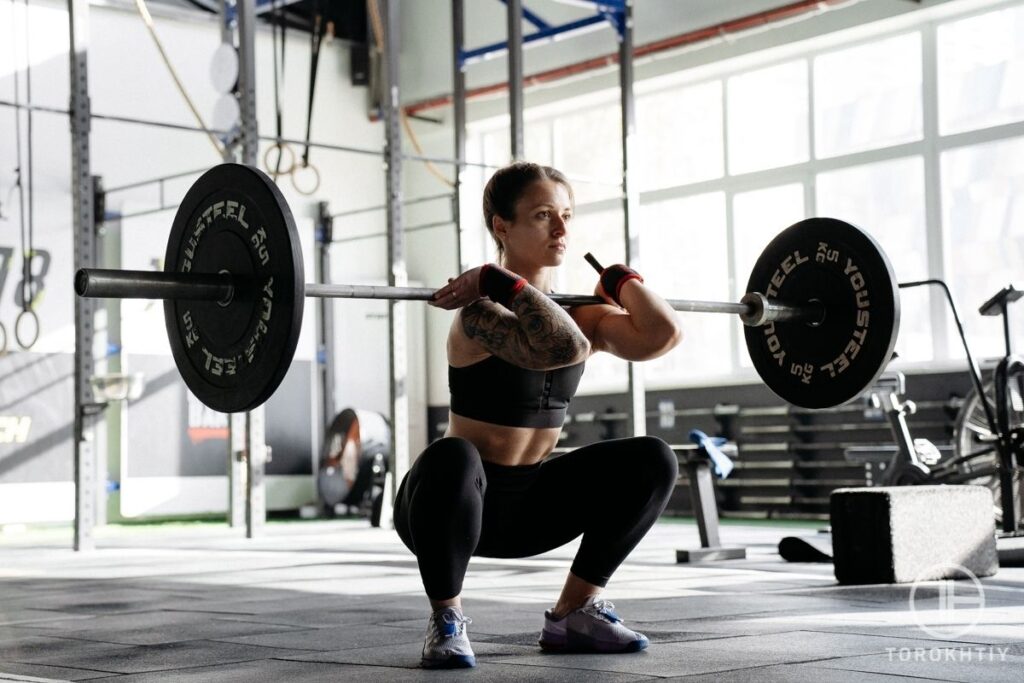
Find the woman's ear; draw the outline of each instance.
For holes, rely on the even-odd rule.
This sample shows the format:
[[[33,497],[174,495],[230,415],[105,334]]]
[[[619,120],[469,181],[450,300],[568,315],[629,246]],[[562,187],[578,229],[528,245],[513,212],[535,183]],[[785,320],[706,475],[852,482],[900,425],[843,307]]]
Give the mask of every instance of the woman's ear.
[[[498,215],[494,215],[492,218],[492,231],[496,239],[503,245],[505,244],[508,228],[508,223]]]

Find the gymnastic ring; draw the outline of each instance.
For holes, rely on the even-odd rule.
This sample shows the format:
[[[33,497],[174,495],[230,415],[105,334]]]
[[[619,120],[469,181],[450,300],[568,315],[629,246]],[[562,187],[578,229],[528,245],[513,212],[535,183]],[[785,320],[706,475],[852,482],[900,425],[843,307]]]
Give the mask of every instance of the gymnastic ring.
[[[291,181],[294,189],[302,195],[309,196],[315,193],[319,188],[321,181],[320,173],[316,166],[312,164],[306,164],[304,165],[296,165],[291,173]],[[300,188],[296,180],[298,173],[304,169],[312,169],[315,180],[313,187],[307,190]]]
[[[264,166],[269,174],[276,180],[279,176],[292,174],[296,166],[296,156],[294,151],[290,145],[286,143],[276,142],[265,150],[263,157]],[[274,149],[279,150],[279,161],[284,156],[284,152],[287,151],[289,156],[289,162],[287,167],[277,171],[270,163],[270,155]]]
[[[0,344],[0,356],[6,355],[7,353],[8,335],[5,327],[1,321],[0,323]]]
[[[15,338],[19,346],[24,350],[29,350],[38,341],[40,330],[38,315],[32,309],[25,309],[20,312],[16,319],[15,328]],[[27,344],[22,341],[21,330],[21,322],[26,314],[30,315],[34,321],[35,325],[34,333],[31,339]],[[6,338],[5,345],[6,347]]]

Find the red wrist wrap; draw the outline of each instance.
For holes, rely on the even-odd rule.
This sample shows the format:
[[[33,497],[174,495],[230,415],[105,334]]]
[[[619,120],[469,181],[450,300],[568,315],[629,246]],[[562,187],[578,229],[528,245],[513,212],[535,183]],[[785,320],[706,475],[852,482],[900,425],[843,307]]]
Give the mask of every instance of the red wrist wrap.
[[[527,280],[498,266],[491,264],[486,264],[481,269],[479,280],[481,293],[495,302],[508,308],[511,301],[527,284]]]

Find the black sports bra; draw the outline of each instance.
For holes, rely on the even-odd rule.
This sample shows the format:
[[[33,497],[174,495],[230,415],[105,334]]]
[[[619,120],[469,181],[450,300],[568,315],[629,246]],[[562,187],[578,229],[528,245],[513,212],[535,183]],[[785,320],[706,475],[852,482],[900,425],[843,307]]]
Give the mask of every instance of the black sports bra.
[[[493,355],[481,361],[462,368],[449,366],[450,409],[454,414],[485,422],[506,426],[538,428],[562,427],[569,403],[577,389],[584,370],[585,362],[549,371],[530,370],[518,367]]]

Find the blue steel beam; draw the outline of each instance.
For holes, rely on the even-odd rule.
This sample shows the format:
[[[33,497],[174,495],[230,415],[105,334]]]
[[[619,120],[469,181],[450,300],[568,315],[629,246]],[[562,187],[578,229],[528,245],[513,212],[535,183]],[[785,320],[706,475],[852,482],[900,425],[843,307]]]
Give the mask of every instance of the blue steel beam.
[[[596,15],[587,18],[542,30],[523,37],[523,47],[531,47],[561,38],[565,38],[592,30],[607,22],[608,18],[603,15]],[[464,50],[461,54],[461,66],[467,66],[504,53],[507,49],[507,43],[503,41],[470,50]]]
[[[257,16],[272,11],[275,7],[284,8],[292,4],[296,4],[303,0],[257,0],[255,12]]]
[[[556,2],[569,5],[591,9],[602,12],[622,13],[625,9],[625,0],[553,0]]]
[[[522,16],[539,30],[544,30],[552,27],[547,22],[524,6],[522,8]],[[500,0],[503,4],[507,5],[509,0]]]

